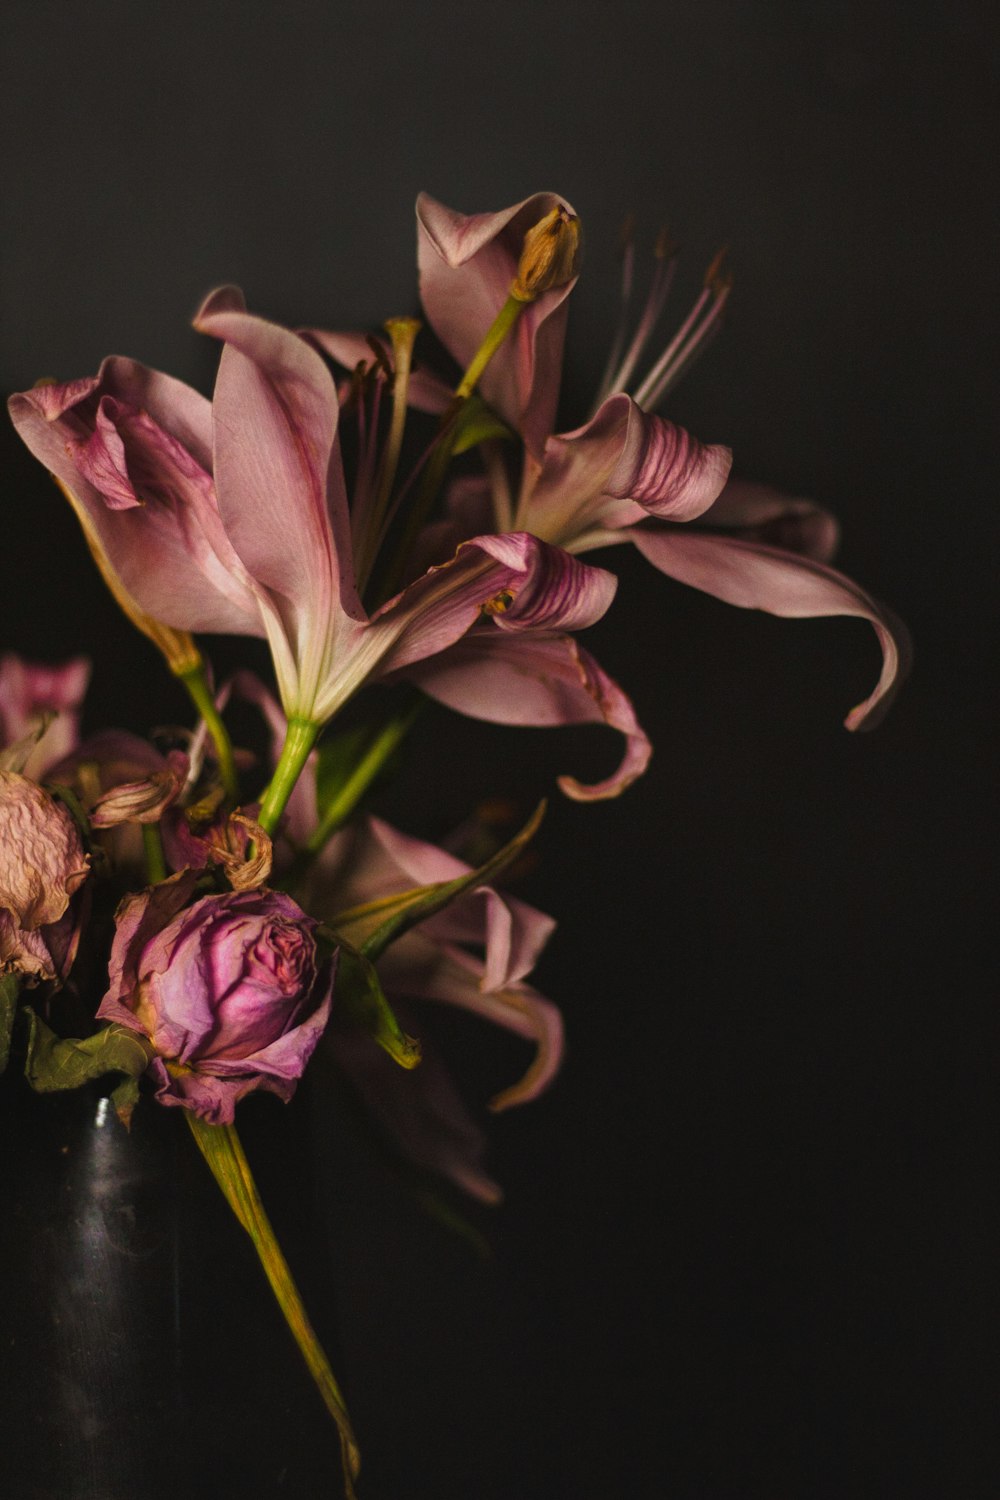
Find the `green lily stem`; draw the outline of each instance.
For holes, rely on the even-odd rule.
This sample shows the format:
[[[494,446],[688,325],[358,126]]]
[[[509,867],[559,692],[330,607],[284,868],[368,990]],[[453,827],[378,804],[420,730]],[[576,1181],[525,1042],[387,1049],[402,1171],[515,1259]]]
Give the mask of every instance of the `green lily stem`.
[[[258,821],[268,835],[273,835],[298,778],[317,739],[321,726],[311,721],[299,718],[289,719],[284,745],[272,778],[263,796]]]
[[[529,303],[510,292],[455,390],[453,401],[443,418],[440,436],[427,462],[416,499],[411,509],[381,596],[383,602],[398,590],[408,556],[437,496],[452,458],[460,411],[464,403],[472,394],[491,360],[515,326],[522,311]]]
[[[481,378],[487,366],[513,328],[520,314],[529,302],[516,297],[511,293],[507,298],[464,374],[454,393],[456,400],[463,401],[470,396]]]
[[[152,886],[167,879],[167,871],[161,833],[157,823],[142,824],[142,836],[148,879]]]
[[[276,1300],[326,1406],[339,1431],[347,1500],[355,1500],[353,1482],[360,1469],[360,1455],[341,1390],[316,1334],[309,1321],[305,1308],[265,1210],[234,1125],[211,1125],[189,1110],[183,1111],[196,1142],[234,1214],[251,1239]]]
[[[200,661],[198,665],[177,674],[187,691],[194,705],[204,720],[216,748],[221,778],[227,796],[233,803],[239,800],[238,780],[232,746],[228,733],[216,706],[215,699],[207,679],[204,664]]]
[[[306,844],[306,851],[310,856],[318,853],[330,838],[348,819],[386,762],[407,735],[419,712],[422,705],[418,703],[405,714],[384,725],[354,767],[346,780],[327,807],[320,823]]]

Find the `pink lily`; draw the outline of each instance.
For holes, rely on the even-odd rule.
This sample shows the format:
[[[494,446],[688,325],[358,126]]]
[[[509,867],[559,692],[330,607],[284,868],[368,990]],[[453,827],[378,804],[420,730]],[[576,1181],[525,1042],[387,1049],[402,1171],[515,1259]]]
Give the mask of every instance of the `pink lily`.
[[[291,722],[314,734],[366,680],[407,671],[475,629],[478,635],[513,640],[524,633],[562,634],[591,624],[607,610],[616,580],[526,533],[470,538],[449,562],[425,573],[368,617],[359,600],[354,575],[347,494],[338,446],[338,406],[333,379],[319,354],[302,337],[247,312],[239,291],[226,287],[207,298],[195,325],[224,342],[213,404],[167,377],[125,360],[108,359],[94,379],[35,389],[11,399],[12,416],[29,447],[66,485],[93,525],[111,564],[143,611],[179,629],[259,634],[269,639],[285,713]],[[594,701],[581,677],[575,690],[554,679],[544,721],[577,722],[594,717]]]
[[[873,727],[883,713],[908,664],[907,632],[882,604],[828,564],[836,523],[814,504],[754,486],[727,483],[732,454],[724,446],[704,444],[652,411],[719,329],[731,283],[716,261],[688,317],[639,383],[633,378],[662,310],[673,275],[676,253],[661,241],[647,304],[627,348],[625,316],[633,274],[633,248],[626,244],[623,263],[623,317],[592,418],[581,427],[561,435],[553,432],[568,289],[560,288],[556,321],[540,357],[528,358],[540,345],[513,344],[497,353],[504,379],[482,388],[507,421],[522,431],[527,451],[521,483],[513,487],[502,459],[491,464],[488,487],[495,529],[525,531],[577,553],[630,541],[662,572],[725,601],[787,617],[851,615],[870,621],[882,648],[882,670],[873,691],[846,717],[847,728]],[[423,304],[432,327],[461,364],[479,344],[495,310],[500,266],[511,276],[511,256],[504,236],[511,219],[523,207],[468,218],[423,197],[418,200],[418,256]],[[443,410],[447,397],[425,376],[421,391],[423,410]],[[447,673],[447,656],[424,668],[422,686],[433,694],[436,671]],[[720,531],[689,530],[686,523],[697,520]],[[328,335],[325,347],[340,358]]]

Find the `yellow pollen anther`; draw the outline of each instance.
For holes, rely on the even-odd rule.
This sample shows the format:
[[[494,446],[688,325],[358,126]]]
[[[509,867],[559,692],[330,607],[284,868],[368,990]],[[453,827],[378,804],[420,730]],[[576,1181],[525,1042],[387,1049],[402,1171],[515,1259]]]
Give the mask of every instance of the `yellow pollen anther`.
[[[511,289],[511,295],[520,302],[532,302],[545,291],[562,286],[577,274],[580,246],[580,220],[561,204],[553,209],[526,233],[516,279]]]
[[[506,613],[510,608],[514,600],[514,593],[508,589],[503,589],[481,606],[482,612],[487,615],[492,616]]]

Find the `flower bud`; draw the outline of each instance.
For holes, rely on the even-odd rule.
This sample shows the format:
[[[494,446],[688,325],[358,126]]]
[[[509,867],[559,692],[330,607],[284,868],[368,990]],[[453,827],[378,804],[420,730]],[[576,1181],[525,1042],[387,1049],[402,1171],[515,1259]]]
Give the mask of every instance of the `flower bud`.
[[[525,234],[516,280],[511,289],[511,295],[520,302],[533,302],[544,292],[562,286],[577,274],[580,248],[580,220],[559,204]]]
[[[288,895],[264,889],[206,896],[187,907],[198,876],[189,871],[126,899],[119,908],[109,970],[110,984],[97,1015],[147,1035],[157,1052],[150,1069],[159,1083],[158,1097],[164,1104],[185,1107],[212,1123],[232,1123],[236,1101],[259,1087],[289,1099],[326,1024],[331,1004],[332,965],[319,963],[313,934],[317,925]]]

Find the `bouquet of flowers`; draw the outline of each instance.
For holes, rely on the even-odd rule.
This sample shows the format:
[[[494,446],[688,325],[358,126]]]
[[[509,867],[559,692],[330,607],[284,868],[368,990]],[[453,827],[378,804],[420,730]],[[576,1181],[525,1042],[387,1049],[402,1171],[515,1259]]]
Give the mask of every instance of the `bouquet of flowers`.
[[[566,323],[580,262],[580,224],[564,198],[539,193],[501,212],[464,216],[422,194],[416,206],[423,313],[445,354],[424,364],[416,318],[391,317],[377,335],[281,326],[250,312],[233,286],[209,294],[194,325],[222,346],[213,399],[129,358],[108,357],[94,376],[40,384],[10,399],[13,424],[73,507],[97,566],[125,615],[150,641],[191,697],[192,727],[145,739],[113,728],[81,739],[78,720],[91,666],[83,658],[43,667],[7,654],[0,668],[0,1068],[15,1055],[34,1090],[67,1089],[107,1075],[112,1106],[126,1126],[147,1085],[157,1102],[180,1112],[258,1257],[340,1436],[346,1494],[352,1495],[360,1457],[343,1399],[265,1213],[234,1124],[238,1101],[261,1088],[289,1101],[316,1047],[322,1047],[401,1155],[486,1202],[499,1193],[482,1164],[482,1140],[440,1061],[408,1031],[411,999],[463,1007],[525,1038],[535,1051],[525,1074],[491,1102],[495,1111],[532,1100],[560,1067],[560,1010],[531,986],[530,973],[555,924],[500,885],[536,831],[545,805],[506,843],[472,823],[443,849],[394,828],[369,810],[426,697],[480,720],[512,725],[605,724],[622,736],[618,768],[594,784],[563,775],[560,790],[580,803],[615,797],[646,770],[652,749],[627,695],[577,639],[612,606],[617,578],[582,556],[630,542],[661,572],[732,604],[789,617],[855,615],[873,624],[883,653],[880,679],[845,723],[867,729],[884,710],[905,666],[906,636],[883,605],[830,566],[837,524],[818,504],[730,478],[730,449],[702,443],[656,410],[720,325],[731,283],[719,260],[674,336],[648,357],[678,257],[665,235],[657,241],[646,304],[633,319],[634,243],[624,239],[621,320],[591,412],[571,431],[554,430]],[[261,636],[270,647],[274,685],[245,670],[216,681],[196,635]],[[232,742],[234,706],[259,716],[269,764]],[[377,714],[343,728],[341,709],[378,682]],[[83,972],[104,975],[85,1025]]]

